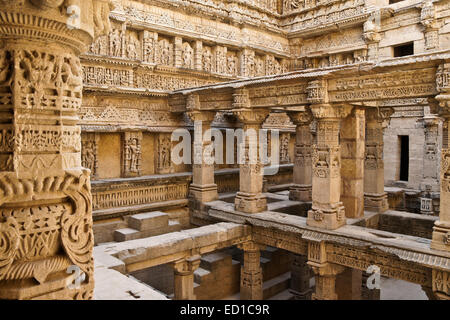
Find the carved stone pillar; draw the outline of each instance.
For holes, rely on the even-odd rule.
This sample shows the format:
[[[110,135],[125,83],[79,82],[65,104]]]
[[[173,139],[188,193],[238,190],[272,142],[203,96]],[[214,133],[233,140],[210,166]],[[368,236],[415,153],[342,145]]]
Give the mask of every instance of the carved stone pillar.
[[[440,206],[439,221],[436,222],[433,230],[431,248],[439,250],[450,251],[450,148],[448,147],[442,150],[441,160],[440,191]],[[436,79],[437,88],[440,93],[436,98],[440,103],[441,113],[447,124],[450,123],[450,61],[448,61],[439,67]]]
[[[309,106],[312,112],[317,121],[317,144],[313,145],[312,162],[313,177],[312,180],[312,208],[308,213],[307,224],[311,226],[329,229],[336,229],[346,224],[345,209],[340,199],[341,193],[341,147],[339,141],[341,120],[349,115],[353,106],[346,105],[334,106],[327,104],[317,104]]]
[[[365,22],[363,28],[363,37],[367,45],[368,53],[368,60],[372,61],[376,61],[378,59],[379,43],[381,41],[380,28],[379,22],[382,19],[378,20],[376,16],[371,16],[368,21]]]
[[[342,180],[341,195],[341,200],[345,208],[346,218],[359,218],[364,216],[364,164],[365,142],[365,109],[355,108],[349,117],[342,121],[340,133],[341,155],[341,176]]]
[[[291,272],[291,284],[290,291],[294,296],[296,300],[311,300],[312,290],[310,287],[311,272],[311,268],[307,263],[307,257],[299,255],[294,255],[294,259],[292,263]]]
[[[239,147],[241,156],[240,163],[240,187],[239,191],[236,195],[235,202],[235,210],[248,213],[257,213],[267,210],[267,198],[262,194],[263,184],[264,167],[260,160],[258,138],[260,129],[262,124],[269,113],[269,110],[263,109],[257,109],[249,108],[249,103],[248,94],[245,90],[234,93],[235,106],[240,106],[241,108],[233,110],[233,112],[243,124],[243,141]]]
[[[207,111],[200,111],[200,104],[198,95],[193,95],[189,97],[188,107],[190,111],[188,113],[189,117],[194,121],[194,152],[193,175],[193,181],[190,187],[190,196],[201,203],[217,200],[218,196],[217,186],[214,182],[214,163],[213,144],[211,140],[211,124],[215,116],[215,112]]]
[[[439,151],[442,147],[441,140],[442,142],[441,134],[442,122],[442,118],[432,115],[425,115],[423,120],[425,135],[424,155],[423,162],[423,179],[421,183],[421,190],[429,192],[439,192],[439,167],[440,162]],[[431,206],[426,212],[428,214],[432,214],[433,209],[431,204],[432,200],[429,198]]]
[[[262,248],[257,244],[251,241],[241,244],[237,246],[244,251],[244,264],[241,268],[241,275],[240,298],[242,300],[263,300],[263,293],[262,289],[263,279],[262,270],[260,264],[260,251]]]
[[[288,114],[290,118],[296,126],[296,140],[294,160],[293,179],[293,184],[289,191],[289,200],[309,202],[312,200],[312,175],[311,158],[313,139],[310,126],[312,119],[312,113],[308,110],[303,112],[289,112]]]
[[[393,113],[393,109],[389,108],[378,109],[376,108],[370,108],[366,110],[366,146],[364,164],[364,206],[367,211],[384,212],[389,209],[387,193],[384,192],[384,160],[383,153],[384,147],[383,132],[383,128],[387,125],[387,121]]]
[[[92,252],[93,248],[92,215],[89,170],[81,168],[81,131],[77,123],[82,100],[82,69],[78,56],[87,50],[94,37],[106,34],[109,30],[109,1],[71,1],[79,10],[78,19],[66,13],[68,1],[59,0],[47,1],[26,0],[18,1],[1,1],[2,10],[0,22],[0,104],[3,111],[1,115],[0,194],[0,299],[92,299],[94,285]],[[84,279],[80,277],[80,272],[85,274]]]
[[[125,132],[123,136],[122,151],[122,171],[124,177],[133,177],[140,176],[141,160],[142,154],[141,150],[142,140],[143,135],[142,132]]]
[[[308,242],[308,263],[312,268],[315,275],[315,283],[316,289],[312,296],[312,300],[337,300],[338,298],[336,291],[336,275],[344,271],[345,267],[333,264],[327,262],[326,251],[326,246],[325,242]]]
[[[81,163],[82,167],[89,169],[91,172],[91,179],[97,178],[98,174],[98,145],[100,137],[98,133],[84,133],[81,137],[82,148],[81,151]]]
[[[194,272],[200,265],[201,257],[197,255],[189,258],[180,260],[174,263],[173,262],[174,274],[174,300],[195,300],[196,298],[194,291]]]

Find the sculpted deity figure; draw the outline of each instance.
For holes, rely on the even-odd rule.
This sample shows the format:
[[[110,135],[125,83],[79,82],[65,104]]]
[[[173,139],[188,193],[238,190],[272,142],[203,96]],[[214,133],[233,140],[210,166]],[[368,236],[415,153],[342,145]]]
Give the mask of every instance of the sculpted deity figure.
[[[127,159],[129,162],[129,171],[132,172],[137,172],[138,170],[138,159],[140,152],[140,147],[137,138],[132,138],[131,143],[127,144],[126,149],[127,147],[127,153],[128,157]]]
[[[212,60],[211,62],[212,58],[211,52],[209,49],[205,48],[203,51],[203,70],[209,72],[211,72]]]
[[[183,47],[182,57],[183,61],[183,67],[188,68],[192,68],[193,66],[193,50],[191,46],[187,43],[185,43]]]
[[[121,33],[118,31],[120,30],[114,29],[110,34],[110,52],[112,56],[116,56],[117,57],[121,56]]]

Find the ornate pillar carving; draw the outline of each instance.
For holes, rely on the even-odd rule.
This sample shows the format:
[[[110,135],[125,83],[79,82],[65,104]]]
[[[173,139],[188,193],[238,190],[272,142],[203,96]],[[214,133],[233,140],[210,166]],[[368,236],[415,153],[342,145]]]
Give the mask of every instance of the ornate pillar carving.
[[[292,263],[291,272],[291,287],[290,292],[294,295],[296,300],[311,300],[312,290],[310,287],[311,269],[307,262],[308,260],[306,256],[294,255],[294,259]]]
[[[381,109],[377,108],[370,108],[366,110],[366,144],[364,164],[364,206],[367,211],[384,212],[389,209],[387,193],[384,192],[384,159],[383,152],[384,148],[383,129],[386,127],[393,112],[393,108],[385,108]]]
[[[259,132],[262,124],[268,115],[270,111],[266,109],[259,109],[251,108],[247,90],[238,90],[234,95],[234,106],[239,108],[232,111],[243,124],[244,137],[243,141],[239,147],[241,156],[240,163],[240,187],[239,191],[236,195],[235,202],[235,210],[248,213],[257,213],[267,210],[267,198],[262,194],[263,186],[264,165],[261,162],[259,151],[259,145],[258,140]]]
[[[81,167],[81,131],[77,123],[82,100],[82,70],[78,55],[87,51],[94,37],[109,33],[109,1],[98,0],[82,1],[55,0],[51,1],[7,1],[1,0],[2,12],[0,19],[0,103],[3,111],[1,129],[2,133],[0,160],[0,299],[91,299],[94,289],[92,252],[93,248],[92,215],[89,170]],[[78,20],[66,12],[69,5],[77,5],[80,10]],[[84,280],[80,278],[77,270],[85,274]]]
[[[439,219],[435,224],[433,230],[431,248],[439,250],[450,251],[450,148],[442,148],[441,161],[440,190],[440,208]],[[450,122],[450,61],[446,61],[446,63],[440,66],[437,72],[436,81],[437,89],[440,93],[436,98],[440,105],[441,109],[441,114],[447,124]]]
[[[122,153],[123,177],[133,177],[140,176],[141,161],[142,153],[142,139],[143,135],[142,132],[125,132],[123,136]]]
[[[183,41],[181,37],[175,37],[174,40],[174,66],[177,68],[181,68],[182,66],[182,55],[183,47],[182,49]]]
[[[309,202],[312,200],[312,174],[311,159],[313,139],[310,126],[313,117],[309,109],[302,112],[288,112],[289,117],[296,126],[296,139],[294,159],[293,180],[293,184],[290,189],[289,194],[289,200]]]
[[[327,262],[326,251],[326,242],[316,242],[312,241],[308,243],[308,265],[310,265],[315,275],[315,283],[316,289],[312,296],[312,300],[337,300],[338,298],[336,291],[336,275],[344,271],[345,267],[333,264]]]
[[[200,104],[198,95],[190,95],[188,103],[188,114],[194,123],[194,152],[193,175],[193,181],[190,187],[190,196],[201,203],[212,201],[218,199],[218,195],[217,186],[214,182],[214,163],[213,144],[211,140],[211,124],[215,116],[215,112],[207,111],[200,111]]]
[[[432,288],[435,298],[445,300],[450,300],[450,272],[445,271],[441,270],[433,269],[432,272]]]
[[[180,260],[173,263],[174,273],[174,300],[196,300],[196,297],[194,293],[194,271],[200,266],[201,258],[198,254],[189,258]]]
[[[312,185],[312,209],[308,212],[307,225],[329,229],[336,229],[345,224],[346,224],[345,211],[343,204],[340,200],[341,192],[341,147],[339,141],[341,120],[349,115],[353,106],[345,105],[334,106],[327,104],[316,104],[310,106],[312,113],[317,120],[317,144],[313,145],[312,158],[312,168],[313,172]]]
[[[260,250],[265,249],[254,242],[250,241],[237,246],[244,251],[244,264],[241,268],[241,276],[240,299],[243,300],[263,300],[263,293],[262,289],[263,279],[262,270],[260,264]]]
[[[97,178],[98,172],[98,143],[100,138],[98,133],[85,133],[81,135],[82,150],[81,151],[81,163],[82,167],[89,169],[91,172],[91,179]]]
[[[365,142],[365,110],[360,108],[355,107],[350,115],[342,121],[340,133],[341,155],[341,169],[342,187],[341,200],[345,208],[346,218],[359,218],[364,216],[364,164]]]
[[[255,64],[255,52],[249,49],[244,49],[241,51],[240,58],[240,75],[244,77],[250,77],[254,76]]]

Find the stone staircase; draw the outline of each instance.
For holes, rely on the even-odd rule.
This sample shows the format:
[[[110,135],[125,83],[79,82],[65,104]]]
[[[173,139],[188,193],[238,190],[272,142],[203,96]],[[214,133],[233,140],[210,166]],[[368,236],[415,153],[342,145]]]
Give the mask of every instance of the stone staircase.
[[[114,231],[114,241],[120,242],[159,235],[161,234],[180,231],[182,227],[178,220],[173,219],[169,219],[169,214],[158,211],[151,212],[146,212],[133,215],[128,218],[128,227],[119,229]]]

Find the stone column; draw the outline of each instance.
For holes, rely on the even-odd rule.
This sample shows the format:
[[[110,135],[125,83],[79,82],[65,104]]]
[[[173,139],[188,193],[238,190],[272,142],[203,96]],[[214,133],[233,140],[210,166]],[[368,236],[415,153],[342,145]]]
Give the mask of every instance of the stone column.
[[[379,21],[381,21],[381,17],[379,16],[380,20],[377,22],[377,17],[373,15],[369,17],[369,20],[364,23],[363,28],[363,37],[367,45],[368,53],[368,59],[371,61],[375,61],[378,59],[379,43],[381,41],[380,28]]]
[[[381,109],[375,108],[370,108],[366,110],[366,146],[364,164],[364,201],[365,209],[369,211],[384,212],[389,209],[387,193],[384,192],[384,158],[383,153],[384,147],[383,132],[383,128],[387,126],[388,119],[389,119],[393,112],[393,108],[385,108]]]
[[[350,268],[345,268],[345,270],[341,273],[336,276],[336,290],[339,300],[361,300],[362,294],[362,290],[361,285],[363,276],[362,275],[362,271],[356,269]]]
[[[438,250],[450,251],[450,148],[442,149],[441,162],[440,189],[440,206],[439,221],[436,222],[433,230],[431,248]],[[439,67],[436,80],[437,88],[440,93],[435,99],[439,101],[441,109],[441,114],[447,123],[450,123],[450,61],[445,61],[447,62]]]
[[[190,189],[190,196],[202,203],[217,200],[218,196],[217,186],[214,182],[214,163],[213,144],[211,140],[211,124],[215,116],[215,112],[207,111],[200,111],[199,107],[199,99],[198,95],[193,95],[189,97],[189,109],[192,110],[188,112],[189,117],[194,121],[194,147],[193,180]]]
[[[340,199],[341,195],[341,147],[339,141],[341,120],[349,115],[353,106],[345,105],[334,106],[327,104],[318,104],[309,106],[312,112],[317,121],[317,144],[313,146],[312,161],[313,178],[312,179],[312,209],[308,212],[307,225],[317,227],[328,229],[336,229],[346,224],[345,209]]]
[[[203,69],[203,45],[202,41],[198,40],[195,42],[194,49],[194,68],[199,71],[202,71]]]
[[[242,300],[263,300],[263,293],[262,289],[263,279],[262,270],[260,264],[260,251],[262,248],[257,244],[251,241],[244,243],[237,246],[244,251],[244,264],[241,268],[241,275],[240,298]]]
[[[175,37],[174,40],[174,66],[177,68],[181,68],[182,66],[182,49],[183,41],[181,37]]]
[[[308,242],[308,263],[312,268],[315,275],[315,291],[312,295],[312,300],[337,300],[338,298],[336,291],[336,275],[344,271],[345,267],[333,264],[327,262],[326,251],[326,246],[325,242]]]
[[[355,107],[350,116],[343,120],[340,132],[341,154],[341,176],[342,180],[341,195],[341,200],[345,208],[346,218],[360,218],[364,216],[364,164],[365,142],[365,110],[360,108]]]
[[[235,202],[235,210],[248,213],[257,213],[267,210],[267,198],[262,194],[263,184],[264,167],[261,161],[259,153],[259,143],[258,138],[260,129],[262,124],[269,113],[270,110],[250,108],[250,104],[247,90],[240,90],[234,94],[235,101],[234,106],[239,108],[232,111],[243,125],[243,141],[239,147],[240,153],[240,172],[239,176],[240,182],[240,187],[239,191],[236,195]]]
[[[174,263],[173,262],[174,274],[174,300],[196,300],[196,297],[194,293],[194,272],[199,266],[201,261],[200,259],[201,257],[197,255],[189,258],[180,260]]]
[[[312,198],[312,175],[311,158],[313,139],[310,126],[312,119],[311,111],[307,110],[302,112],[288,112],[289,117],[296,126],[296,138],[294,166],[293,173],[293,184],[289,191],[289,199],[295,201],[311,202]]]
[[[79,55],[87,50],[94,37],[109,33],[109,0],[71,1],[80,15],[66,14],[68,1],[59,0],[49,1],[24,0],[20,1],[0,1],[2,8],[0,23],[0,102],[2,109],[0,171],[0,299],[92,299],[94,285],[92,252],[94,242],[92,228],[92,212],[89,170],[81,167],[81,129],[77,124],[82,101],[83,78]]]
[[[310,287],[311,269],[307,263],[307,257],[299,255],[294,255],[294,259],[292,263],[291,272],[291,284],[290,291],[294,296],[296,300],[311,300],[312,290]]]

